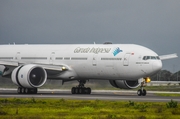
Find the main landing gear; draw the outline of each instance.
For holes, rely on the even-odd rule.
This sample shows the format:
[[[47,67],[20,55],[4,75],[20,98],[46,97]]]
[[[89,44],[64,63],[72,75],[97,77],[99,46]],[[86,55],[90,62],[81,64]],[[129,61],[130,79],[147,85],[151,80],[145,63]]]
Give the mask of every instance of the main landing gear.
[[[145,89],[144,88],[146,85],[145,81],[141,82],[141,84],[140,88],[137,92],[138,96],[146,96],[146,94],[147,94]]]
[[[84,85],[86,82],[86,80],[78,80],[79,84],[77,87],[72,87],[71,92],[73,94],[91,94],[91,88],[87,87],[89,88],[84,87]]]
[[[37,90],[38,92],[37,88],[26,88],[18,87],[17,92],[19,94],[37,94]]]

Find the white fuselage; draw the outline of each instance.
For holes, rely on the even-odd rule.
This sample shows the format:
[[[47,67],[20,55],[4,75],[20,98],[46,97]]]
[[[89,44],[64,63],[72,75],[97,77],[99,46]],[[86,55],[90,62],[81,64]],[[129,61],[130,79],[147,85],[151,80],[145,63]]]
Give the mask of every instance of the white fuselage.
[[[159,71],[162,67],[162,63],[160,59],[157,59],[158,55],[153,51],[145,47],[137,45],[131,44],[107,44],[109,45],[103,44],[94,44],[90,45],[86,44],[79,44],[75,45],[0,45],[0,61],[10,61],[14,62],[15,61],[21,64],[39,64],[56,65],[56,66],[60,65],[64,65],[68,67],[73,73],[72,74],[73,77],[83,79],[103,79],[114,80],[118,79],[129,80],[137,80],[137,79],[149,76]],[[148,59],[142,59],[146,56],[151,57]],[[60,74],[57,78],[61,78]],[[155,59],[152,58],[155,57]]]

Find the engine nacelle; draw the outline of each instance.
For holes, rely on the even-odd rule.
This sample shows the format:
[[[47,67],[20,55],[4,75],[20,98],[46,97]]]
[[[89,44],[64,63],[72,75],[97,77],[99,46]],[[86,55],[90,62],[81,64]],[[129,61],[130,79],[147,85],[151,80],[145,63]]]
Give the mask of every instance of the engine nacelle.
[[[31,64],[27,64],[29,65],[20,66],[14,69],[11,75],[12,81],[17,85],[21,87],[28,88],[36,88],[40,87],[45,84],[45,83],[47,79],[47,74],[45,70],[41,67],[36,65]]]
[[[136,87],[140,86],[139,80],[141,79],[138,80],[132,80],[134,81],[126,80],[109,80],[110,84],[114,87],[124,89],[129,89],[138,88]]]

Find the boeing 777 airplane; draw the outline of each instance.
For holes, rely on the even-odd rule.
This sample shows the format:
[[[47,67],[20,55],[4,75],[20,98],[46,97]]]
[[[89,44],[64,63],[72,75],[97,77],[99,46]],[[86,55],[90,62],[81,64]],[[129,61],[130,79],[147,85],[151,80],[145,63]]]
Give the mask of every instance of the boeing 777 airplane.
[[[12,82],[18,86],[17,92],[20,94],[27,94],[31,93],[35,94],[39,91],[37,89],[45,84],[48,79],[61,80],[65,82],[76,80],[79,82],[79,85],[71,89],[72,94],[91,94],[91,89],[84,86],[87,80],[95,79],[108,80],[112,86],[122,89],[131,89],[136,88],[140,86],[140,89],[136,92],[140,96],[146,96],[146,91],[143,86],[150,81],[149,75],[150,76],[156,73],[161,70],[162,66],[161,60],[169,59],[178,57],[175,54],[160,56],[153,51],[145,47],[139,45],[131,44],[106,44],[91,44],[61,45],[27,45],[29,44],[21,45],[0,45],[0,65],[4,66],[4,68],[0,74],[4,77],[8,77],[12,79]]]

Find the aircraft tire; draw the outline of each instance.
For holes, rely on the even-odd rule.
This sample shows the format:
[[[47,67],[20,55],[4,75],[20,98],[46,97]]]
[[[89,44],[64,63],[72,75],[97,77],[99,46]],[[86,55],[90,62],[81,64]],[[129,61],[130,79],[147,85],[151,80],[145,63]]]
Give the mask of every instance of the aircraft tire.
[[[147,93],[145,89],[143,89],[142,96],[146,96],[146,92]]]
[[[22,88],[22,94],[23,94],[27,93],[25,92],[25,88]]]
[[[22,92],[22,88],[20,87],[18,87],[17,92],[19,94],[23,93]]]
[[[38,90],[37,88],[32,88],[34,89],[29,88],[31,89],[28,88],[24,88],[18,87],[17,92],[19,94],[37,94]]]
[[[140,88],[137,92],[138,96],[141,96],[142,94],[142,90]]]
[[[75,88],[75,94],[79,94],[79,88]]]
[[[33,92],[33,94],[37,94],[38,90],[36,87]]]
[[[87,94],[91,94],[91,88],[87,88],[88,92]]]
[[[28,94],[37,94],[38,90],[37,88],[32,88],[34,89],[27,89],[29,90]]]
[[[71,93],[74,94],[91,94],[91,88],[84,88],[86,87],[81,88],[77,87],[73,87],[71,90]]]
[[[83,94],[84,92],[84,88],[79,88],[79,94]]]
[[[71,92],[73,94],[75,94],[75,87],[72,87]]]
[[[25,94],[29,94],[29,89],[28,88],[24,88]]]

